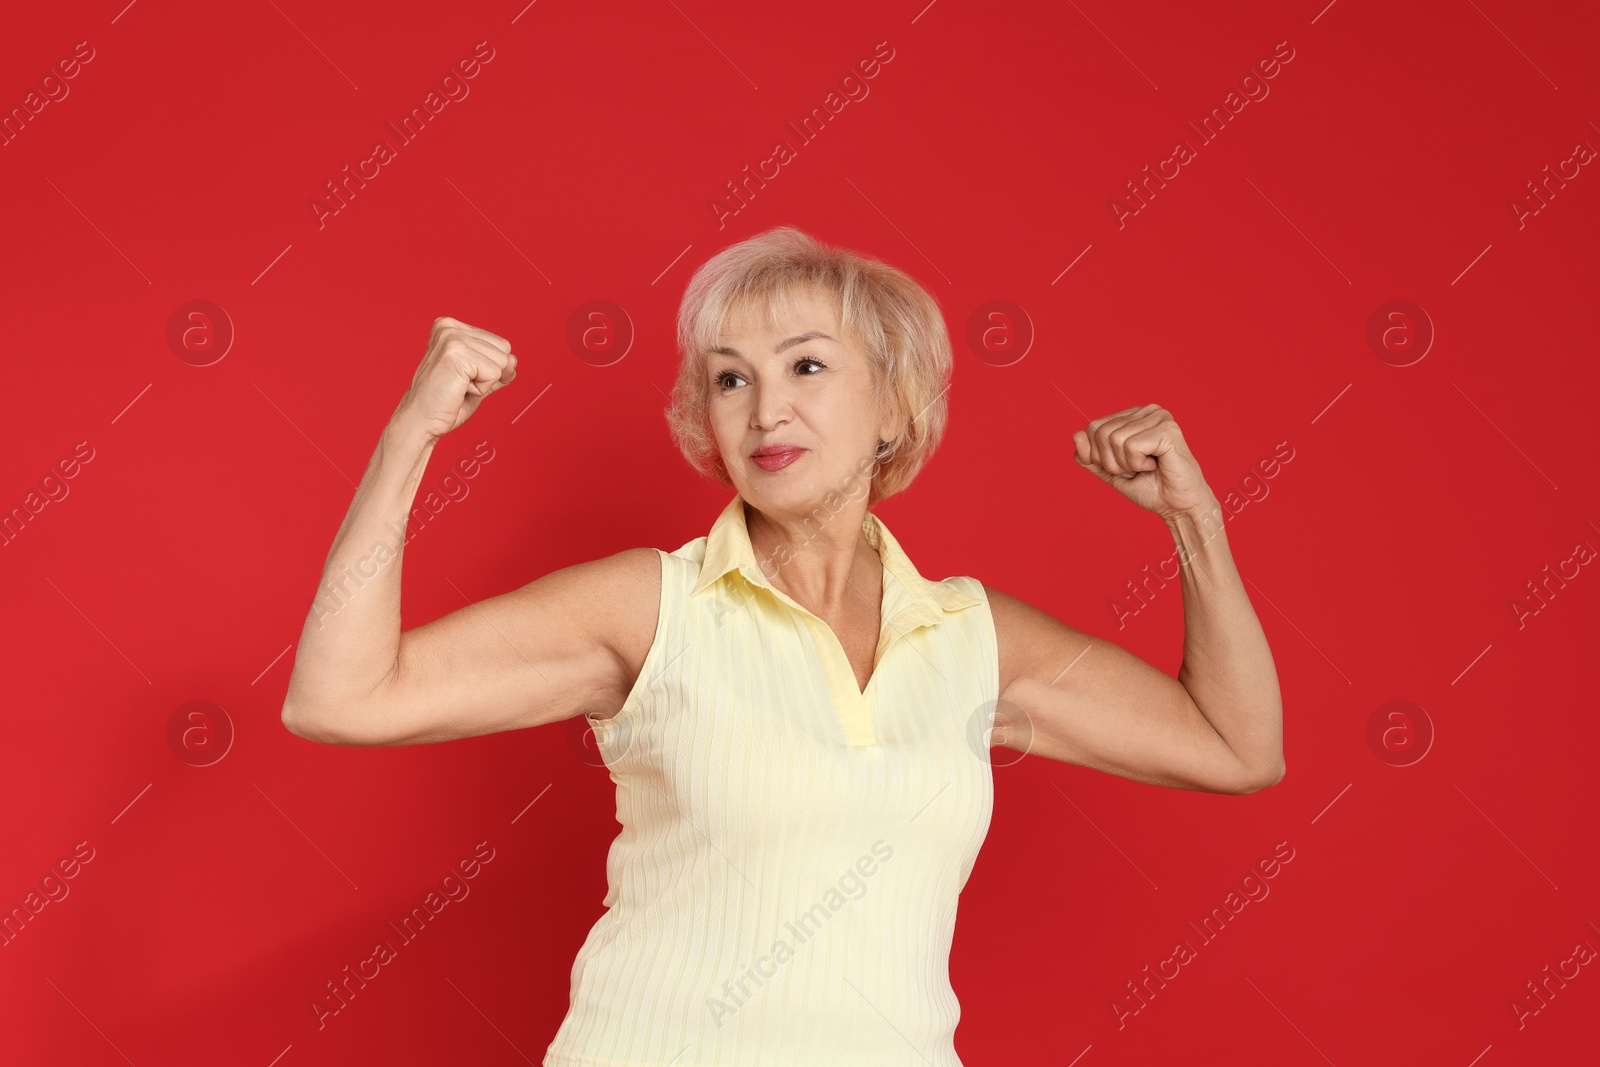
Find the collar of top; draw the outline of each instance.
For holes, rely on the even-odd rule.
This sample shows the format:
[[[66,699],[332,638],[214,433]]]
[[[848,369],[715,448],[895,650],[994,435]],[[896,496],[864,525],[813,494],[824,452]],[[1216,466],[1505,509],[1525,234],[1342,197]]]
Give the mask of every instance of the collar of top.
[[[885,583],[883,611],[886,630],[893,616],[899,620],[894,629],[904,631],[923,624],[937,624],[946,613],[977,605],[983,601],[946,585],[923,578],[880,518],[869,511],[861,529],[877,551],[887,574],[895,584]],[[735,495],[717,518],[708,535],[698,578],[690,593],[695,595],[735,569],[752,585],[766,588],[788,603],[795,603],[772,585],[756,558],[750,541],[742,496]],[[779,563],[769,559],[768,568],[775,571]]]

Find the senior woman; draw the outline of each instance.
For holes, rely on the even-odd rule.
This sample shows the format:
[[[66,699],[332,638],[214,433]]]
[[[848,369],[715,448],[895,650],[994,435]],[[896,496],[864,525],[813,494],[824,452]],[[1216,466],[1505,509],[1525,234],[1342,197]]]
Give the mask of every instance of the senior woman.
[[[548,1067],[757,1064],[960,1065],[952,1042],[960,1010],[947,975],[956,908],[992,816],[992,744],[1160,785],[1223,793],[1252,793],[1282,778],[1281,701],[1271,653],[1229,554],[1220,506],[1168,412],[1151,404],[1096,419],[1073,436],[1076,462],[1167,523],[1179,547],[1185,615],[1184,663],[1176,679],[1111,643],[1083,633],[971,576],[927,580],[870,506],[909,486],[945,430],[952,352],[937,303],[895,268],[783,227],[727,248],[693,275],[679,313],[681,360],[668,422],[691,464],[737,491],[705,534],[673,551],[641,547],[571,566],[402,634],[398,539],[433,445],[515,377],[517,360],[505,338],[445,317],[435,322],[427,354],[386,429],[325,564],[323,589],[334,589],[360,560],[378,564],[335,609],[319,600],[304,625],[282,716],[286,728],[313,741],[358,745],[427,743],[584,717],[616,784],[618,833],[608,853],[606,908],[576,955],[568,1011],[542,1062]]]

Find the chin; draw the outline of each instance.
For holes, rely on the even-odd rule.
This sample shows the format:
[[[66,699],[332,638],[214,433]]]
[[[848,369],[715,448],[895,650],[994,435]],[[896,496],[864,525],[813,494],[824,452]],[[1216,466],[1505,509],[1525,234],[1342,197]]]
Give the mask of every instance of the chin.
[[[805,475],[793,476],[795,472],[786,470],[769,474],[758,470],[759,481],[754,477],[739,488],[740,495],[747,501],[766,511],[808,510],[812,502],[823,494],[813,483],[813,479]]]

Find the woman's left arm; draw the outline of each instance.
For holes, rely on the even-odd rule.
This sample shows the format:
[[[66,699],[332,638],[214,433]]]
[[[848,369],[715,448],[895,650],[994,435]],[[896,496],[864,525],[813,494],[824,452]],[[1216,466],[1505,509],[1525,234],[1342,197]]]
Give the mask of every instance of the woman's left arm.
[[[1284,775],[1281,696],[1273,658],[1228,547],[1221,504],[1206,483],[1175,422],[1160,406],[1146,405],[1099,419],[1074,435],[1076,461],[1139,506],[1162,516],[1177,544],[1185,625],[1183,662],[1176,679],[1112,643],[1079,632],[1042,611],[996,590],[988,590],[1001,646],[1001,703],[996,715],[997,744],[1155,784],[1217,792],[1248,793],[1276,784]]]
[[[1201,510],[1179,512],[1167,520],[1178,548],[1184,615],[1184,653],[1177,677],[1200,711],[1242,764],[1256,773],[1262,787],[1278,784],[1284,774],[1281,692],[1268,642],[1235,566],[1224,526],[1225,516],[1219,500],[1213,495]]]

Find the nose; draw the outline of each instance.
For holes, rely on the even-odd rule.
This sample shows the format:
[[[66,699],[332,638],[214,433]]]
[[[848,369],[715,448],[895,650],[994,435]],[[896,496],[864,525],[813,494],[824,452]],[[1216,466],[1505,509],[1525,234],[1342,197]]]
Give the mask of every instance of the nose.
[[[792,412],[791,398],[785,383],[769,379],[751,386],[754,391],[752,414],[752,427],[767,433],[787,422]]]

